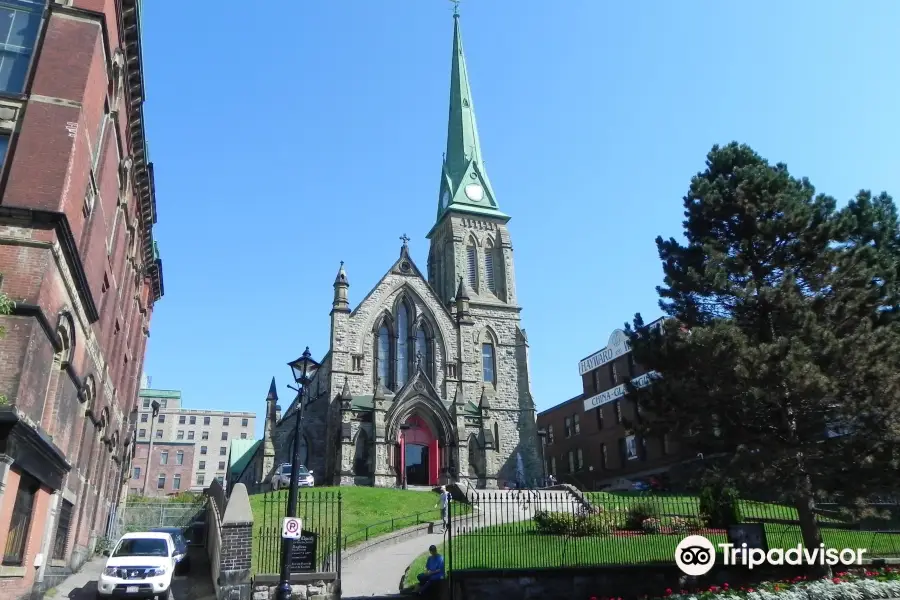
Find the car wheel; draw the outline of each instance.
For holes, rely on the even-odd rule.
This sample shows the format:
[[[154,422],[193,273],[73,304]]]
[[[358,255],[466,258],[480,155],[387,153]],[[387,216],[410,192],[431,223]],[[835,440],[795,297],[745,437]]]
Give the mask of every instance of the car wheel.
[[[185,557],[182,562],[181,566],[183,574],[187,574],[190,570],[191,565],[189,557]]]

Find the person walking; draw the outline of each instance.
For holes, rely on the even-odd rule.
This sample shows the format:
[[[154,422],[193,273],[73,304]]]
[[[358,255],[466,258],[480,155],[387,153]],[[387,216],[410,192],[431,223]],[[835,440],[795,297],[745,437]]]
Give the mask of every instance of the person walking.
[[[446,488],[446,486],[440,486],[440,502],[442,523],[444,532],[449,526],[449,503],[451,502],[452,496],[450,492]]]

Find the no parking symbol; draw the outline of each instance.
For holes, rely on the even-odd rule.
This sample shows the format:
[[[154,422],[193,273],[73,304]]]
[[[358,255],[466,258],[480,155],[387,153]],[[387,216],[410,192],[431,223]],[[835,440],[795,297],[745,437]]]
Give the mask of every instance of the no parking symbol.
[[[301,536],[302,526],[302,522],[300,518],[292,517],[285,517],[283,521],[282,537],[286,539],[299,539]]]

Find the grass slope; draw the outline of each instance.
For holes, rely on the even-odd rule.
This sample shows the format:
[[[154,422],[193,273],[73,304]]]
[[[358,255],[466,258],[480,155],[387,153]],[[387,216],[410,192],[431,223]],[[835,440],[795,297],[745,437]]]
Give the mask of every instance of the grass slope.
[[[440,511],[436,506],[440,498],[434,492],[412,491],[396,489],[348,486],[319,488],[301,491],[298,509],[304,529],[335,537],[338,527],[338,493],[341,498],[340,536],[344,547],[350,547],[383,534],[419,523],[440,519]],[[286,509],[288,492],[283,490],[278,492],[250,495],[250,502],[254,517],[253,536],[253,569],[255,573],[279,573],[281,522]]]

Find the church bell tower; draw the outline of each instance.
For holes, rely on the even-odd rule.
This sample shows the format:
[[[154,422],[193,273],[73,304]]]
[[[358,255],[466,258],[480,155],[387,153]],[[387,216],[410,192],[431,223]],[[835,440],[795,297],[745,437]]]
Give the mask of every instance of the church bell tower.
[[[537,477],[541,470],[537,445],[535,405],[531,394],[527,337],[521,327],[511,241],[507,224],[511,217],[501,211],[484,163],[461,36],[459,13],[454,13],[449,112],[446,149],[441,167],[436,220],[429,234],[428,281],[447,308],[455,305],[460,378],[456,399],[481,400],[478,425],[459,432],[460,474],[488,488],[515,479],[519,456],[529,477]],[[464,456],[479,457],[474,463]]]

